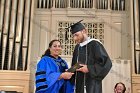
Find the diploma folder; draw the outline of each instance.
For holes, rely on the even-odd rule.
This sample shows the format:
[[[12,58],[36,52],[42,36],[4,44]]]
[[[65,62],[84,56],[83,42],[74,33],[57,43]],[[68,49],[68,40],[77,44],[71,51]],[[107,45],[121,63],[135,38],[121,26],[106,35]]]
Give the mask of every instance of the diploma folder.
[[[72,66],[72,67],[67,70],[69,72],[75,73],[73,72],[77,71],[75,70],[80,68],[84,66],[80,66],[79,63],[76,63],[76,64]]]

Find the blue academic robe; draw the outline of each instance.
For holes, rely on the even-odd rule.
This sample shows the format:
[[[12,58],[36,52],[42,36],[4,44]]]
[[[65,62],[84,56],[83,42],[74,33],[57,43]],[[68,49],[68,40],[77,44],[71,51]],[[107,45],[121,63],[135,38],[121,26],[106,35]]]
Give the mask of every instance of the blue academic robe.
[[[44,58],[43,56],[37,65],[36,78],[36,93],[59,93],[60,88],[63,86],[61,85],[65,86],[65,89],[63,89],[63,93],[74,93],[74,85],[72,85],[69,81],[69,80],[60,79],[59,81],[59,78],[61,74],[59,67],[56,63],[54,59],[48,56],[44,56]],[[66,65],[67,69],[68,67],[68,66],[64,60],[63,60]],[[62,60],[61,58],[60,60]]]

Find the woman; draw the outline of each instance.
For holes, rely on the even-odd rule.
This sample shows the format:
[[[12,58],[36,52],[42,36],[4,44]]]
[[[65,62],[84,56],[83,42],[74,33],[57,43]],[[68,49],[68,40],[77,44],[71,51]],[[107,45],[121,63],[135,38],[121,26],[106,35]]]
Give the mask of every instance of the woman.
[[[121,82],[120,82],[116,84],[114,88],[114,93],[125,93],[126,89],[125,85]]]
[[[74,73],[66,72],[64,71],[69,68],[68,67],[67,63],[59,56],[61,53],[62,47],[61,49],[61,44],[59,40],[53,40],[49,43],[49,47],[46,51],[37,65],[36,78],[36,93],[73,93],[73,87],[74,87],[69,81],[69,80]]]

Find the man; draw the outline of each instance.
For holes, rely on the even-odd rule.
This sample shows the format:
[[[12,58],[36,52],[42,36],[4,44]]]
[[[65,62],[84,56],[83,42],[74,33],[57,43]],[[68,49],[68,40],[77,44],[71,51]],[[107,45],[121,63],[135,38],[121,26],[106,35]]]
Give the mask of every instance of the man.
[[[82,67],[76,70],[76,73],[72,76],[71,81],[74,85],[75,83],[75,93],[102,93],[102,81],[106,75],[107,75],[110,70],[112,66],[111,60],[110,59],[105,49],[100,41],[96,39],[90,39],[92,38],[88,37],[88,33],[87,31],[80,21],[71,26],[71,32],[73,36],[73,39],[76,41],[77,45],[75,47],[73,54],[72,62],[72,66],[77,63],[79,63]]]

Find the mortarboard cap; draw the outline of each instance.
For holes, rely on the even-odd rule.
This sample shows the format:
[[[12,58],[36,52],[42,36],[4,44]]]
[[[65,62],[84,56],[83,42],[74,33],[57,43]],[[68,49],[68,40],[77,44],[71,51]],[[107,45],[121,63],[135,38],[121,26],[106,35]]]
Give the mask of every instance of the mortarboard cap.
[[[85,29],[85,28],[81,22],[82,21],[84,20],[82,20],[78,21],[77,23],[75,23],[67,28],[65,36],[65,39],[68,40],[67,33],[67,32],[70,27],[70,32],[73,34],[82,30]]]
[[[84,20],[80,20],[79,22],[75,23],[74,24],[70,26],[70,30],[72,34],[73,34],[84,29],[85,28],[81,22],[82,21]]]

